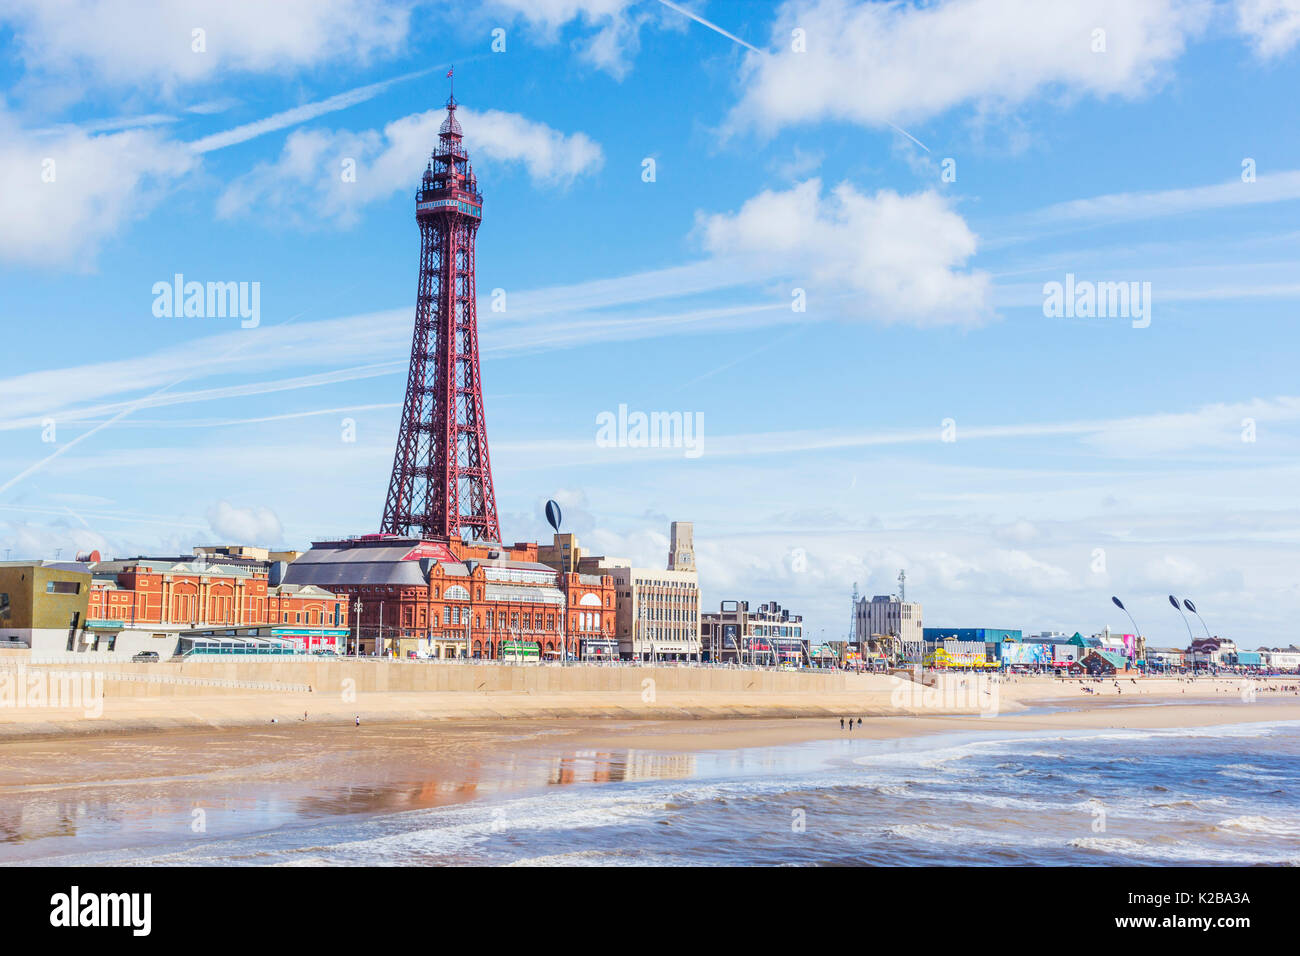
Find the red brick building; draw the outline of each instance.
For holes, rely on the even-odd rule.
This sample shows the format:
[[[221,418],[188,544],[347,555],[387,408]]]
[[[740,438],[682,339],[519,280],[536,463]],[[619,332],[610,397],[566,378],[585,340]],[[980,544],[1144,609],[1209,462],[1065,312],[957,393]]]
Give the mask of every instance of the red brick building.
[[[361,653],[500,659],[508,642],[533,647],[540,660],[582,656],[584,636],[614,631],[616,609],[613,579],[594,575],[565,574],[537,561],[537,544],[488,545],[456,541],[444,543],[392,535],[368,535],[353,539],[317,542],[285,571],[285,582],[320,587],[348,599],[354,613],[353,631]]]
[[[291,625],[322,628],[347,627],[348,611],[346,600],[321,588],[270,584],[271,569],[254,562],[210,564],[199,558],[140,558],[94,563],[87,616],[90,621],[119,622],[128,627],[167,626],[187,628],[226,626]]]

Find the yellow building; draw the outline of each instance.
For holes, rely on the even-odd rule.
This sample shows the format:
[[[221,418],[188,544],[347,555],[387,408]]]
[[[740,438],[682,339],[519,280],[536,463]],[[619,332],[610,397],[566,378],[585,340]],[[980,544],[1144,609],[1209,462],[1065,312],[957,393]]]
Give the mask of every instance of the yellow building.
[[[80,635],[85,626],[91,578],[90,569],[84,565],[70,562],[21,561],[17,562],[0,562],[0,641],[17,642],[44,653],[76,650]]]

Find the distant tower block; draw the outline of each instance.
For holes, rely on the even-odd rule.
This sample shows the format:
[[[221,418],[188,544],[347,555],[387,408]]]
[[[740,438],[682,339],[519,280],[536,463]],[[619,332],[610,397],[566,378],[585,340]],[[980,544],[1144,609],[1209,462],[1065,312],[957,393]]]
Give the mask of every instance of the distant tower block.
[[[671,540],[668,566],[668,570],[696,571],[693,543],[693,522],[671,522]]]
[[[455,117],[456,101],[450,95],[438,142],[416,195],[416,216],[421,238],[418,293],[407,388],[381,530],[390,533],[442,539],[460,538],[498,542],[501,538],[491,473],[484,417],[476,317],[475,240],[482,213],[482,196],[462,142],[462,131]]]

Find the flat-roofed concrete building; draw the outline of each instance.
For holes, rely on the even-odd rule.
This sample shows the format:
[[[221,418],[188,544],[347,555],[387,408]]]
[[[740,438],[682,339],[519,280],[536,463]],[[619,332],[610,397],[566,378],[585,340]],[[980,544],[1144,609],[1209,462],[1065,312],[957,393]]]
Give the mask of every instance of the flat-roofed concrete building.
[[[854,619],[855,640],[861,647],[887,654],[894,652],[906,655],[911,659],[920,661],[924,654],[924,631],[922,621],[922,607],[919,603],[902,601],[898,595],[891,594],[860,598],[855,608]],[[882,646],[896,643],[893,649]]]
[[[638,660],[682,660],[699,658],[700,652],[700,603],[697,571],[640,568],[624,566],[607,568],[602,571],[613,577],[618,597],[617,633],[622,658]]]
[[[706,659],[717,662],[775,664],[803,664],[811,662],[810,651],[803,634],[801,615],[794,614],[774,601],[764,603],[752,611],[748,601],[722,601],[718,612],[708,612],[702,616],[702,640]]]

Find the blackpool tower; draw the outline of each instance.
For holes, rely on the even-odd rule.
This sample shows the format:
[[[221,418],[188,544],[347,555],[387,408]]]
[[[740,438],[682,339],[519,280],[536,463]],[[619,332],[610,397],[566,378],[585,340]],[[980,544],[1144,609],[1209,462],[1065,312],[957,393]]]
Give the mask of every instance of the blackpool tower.
[[[416,218],[421,238],[418,292],[407,387],[381,531],[434,539],[501,540],[490,466],[483,407],[476,314],[475,240],[482,213],[482,197],[462,142],[462,131],[455,115],[457,105],[452,94],[439,133],[439,141],[416,194]]]

